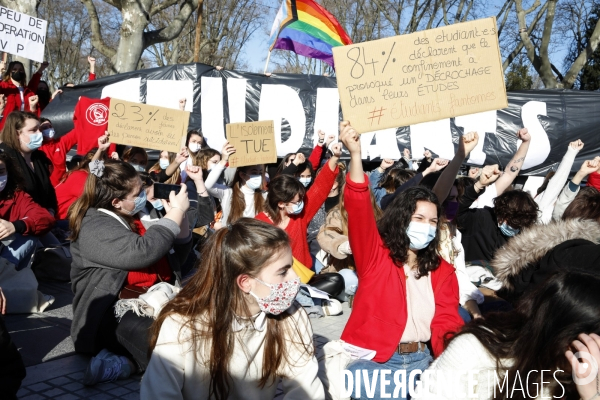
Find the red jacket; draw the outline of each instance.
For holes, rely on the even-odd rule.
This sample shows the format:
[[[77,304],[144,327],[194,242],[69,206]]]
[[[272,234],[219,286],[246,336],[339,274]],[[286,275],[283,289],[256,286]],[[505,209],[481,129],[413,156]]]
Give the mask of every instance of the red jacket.
[[[46,155],[51,162],[53,167],[50,177],[51,183],[55,188],[59,183],[66,171],[66,159],[68,151],[77,144],[78,138],[75,129],[65,135],[57,139],[51,139],[44,142],[40,148]]]
[[[17,190],[11,199],[0,200],[0,218],[13,223],[15,227],[16,232],[25,235],[41,235],[47,233],[53,227],[55,220],[47,210],[36,203],[32,199],[25,191]]]
[[[352,312],[342,334],[341,339],[351,344],[376,351],[375,362],[385,362],[389,360],[399,344],[407,322],[406,285],[404,270],[394,264],[378,232],[371,204],[368,179],[365,174],[364,183],[354,183],[347,177],[344,193],[344,204],[348,214],[348,226],[350,246],[352,250],[359,282],[359,286],[354,299]],[[435,304],[435,312],[431,325],[431,344],[436,357],[444,350],[444,336],[448,333],[457,331],[464,324],[458,313],[459,301],[458,283],[454,267],[440,258],[440,266],[431,275]]]
[[[58,203],[57,218],[61,220],[67,219],[68,209],[77,199],[83,195],[86,181],[89,174],[87,170],[79,170],[71,173],[64,182],[58,184],[55,188]]]
[[[20,110],[22,105],[19,89],[10,81],[0,81],[0,94],[5,95],[6,103],[3,113],[3,117],[0,121],[0,129],[2,129],[5,123],[7,117],[11,112]],[[36,95],[37,86],[38,86],[41,75],[35,73],[28,85],[26,88],[25,86],[24,95],[25,104],[24,111],[31,112],[29,104],[29,97]],[[39,117],[41,114],[41,108],[38,103],[37,111],[33,113]]]
[[[313,218],[327,198],[338,174],[339,166],[333,171],[326,165],[317,176],[314,183],[307,192],[304,198],[304,207],[302,212],[296,216],[290,216],[290,220],[285,230],[290,238],[293,256],[308,268],[312,266],[312,260],[307,239],[307,228]],[[268,223],[273,224],[273,222],[267,214],[261,211],[255,218]]]
[[[597,171],[592,173],[588,176],[587,185],[595,188],[600,191],[600,173],[597,172]]]

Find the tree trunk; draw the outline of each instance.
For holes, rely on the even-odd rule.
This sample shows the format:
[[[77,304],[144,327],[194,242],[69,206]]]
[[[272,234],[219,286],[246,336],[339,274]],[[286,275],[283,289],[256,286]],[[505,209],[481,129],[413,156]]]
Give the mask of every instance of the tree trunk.
[[[200,60],[201,34],[202,23],[203,17],[203,4],[204,0],[199,0],[198,5],[198,16],[196,26],[195,34],[194,57],[194,63],[198,63]]]
[[[114,69],[119,73],[134,71],[137,67],[144,49],[144,31],[149,22],[148,17],[148,13],[143,8],[141,1],[123,1],[121,13],[123,21],[121,26],[119,46],[113,60]]]
[[[38,17],[37,6],[38,8],[38,0],[0,0],[0,5],[5,7],[31,16]],[[33,64],[31,60],[13,55],[12,58],[13,61],[19,61],[23,63],[28,79],[30,79],[33,73]]]

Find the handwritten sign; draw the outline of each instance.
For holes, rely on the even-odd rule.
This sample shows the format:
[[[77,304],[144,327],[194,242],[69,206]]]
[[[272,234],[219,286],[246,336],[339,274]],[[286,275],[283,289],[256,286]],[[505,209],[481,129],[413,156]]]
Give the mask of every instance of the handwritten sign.
[[[226,124],[226,136],[231,145],[235,146],[236,152],[228,158],[230,167],[237,167],[270,163],[277,162],[277,156],[275,142],[274,124],[271,119],[270,121],[262,121],[242,123]]]
[[[108,128],[111,143],[122,144],[151,149],[179,152],[186,135],[190,112],[130,102],[112,98],[110,104],[108,123]]]
[[[495,19],[493,17],[364,43],[333,48],[337,80],[344,119],[349,120],[359,133],[363,133],[503,108],[508,106]]]
[[[43,62],[47,27],[47,21],[37,18],[0,6],[0,51],[5,52],[39,62]]]

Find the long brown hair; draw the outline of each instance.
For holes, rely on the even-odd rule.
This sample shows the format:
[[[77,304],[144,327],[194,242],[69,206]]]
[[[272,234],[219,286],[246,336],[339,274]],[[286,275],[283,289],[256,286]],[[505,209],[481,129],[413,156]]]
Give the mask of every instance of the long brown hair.
[[[385,189],[388,194],[395,192],[396,189],[409,180],[415,176],[415,172],[401,168],[394,168],[382,179],[379,186]]]
[[[112,200],[117,199],[123,199],[133,190],[140,179],[138,173],[130,164],[120,161],[109,160],[105,162],[103,176],[100,178],[90,172],[86,181],[83,194],[70,206],[68,211],[69,227],[71,231],[70,241],[77,240],[85,214],[89,208],[103,208],[109,210],[113,210]],[[133,219],[132,218],[124,217],[129,223],[131,227]]]
[[[207,242],[200,265],[195,274],[174,299],[167,303],[152,326],[150,338],[150,353],[155,348],[162,324],[167,318],[176,316],[184,320],[177,340],[191,343],[191,349],[198,363],[200,353],[205,355],[209,371],[210,379],[209,397],[219,399],[228,398],[231,377],[227,370],[236,345],[236,338],[232,328],[232,323],[239,318],[240,313],[250,315],[245,295],[237,286],[236,278],[244,273],[255,278],[260,272],[279,251],[290,247],[289,238],[283,230],[255,219],[242,218],[229,227],[217,231]],[[312,355],[314,351],[313,344],[289,339],[291,335],[302,338],[300,330],[308,327],[298,327],[289,313],[285,312],[277,316],[267,315],[262,374],[258,384],[261,388],[276,381],[283,365],[292,362],[287,355],[293,343],[302,351]],[[183,330],[190,331],[189,335],[182,336]]]
[[[221,153],[214,149],[210,148],[206,148],[198,151],[196,155],[190,154],[190,157],[192,157],[193,165],[198,166],[202,169],[203,175],[203,179],[206,180],[208,176],[208,162],[213,156],[217,155],[221,156]]]
[[[181,182],[180,177],[180,168],[177,168],[173,174],[163,183],[170,184],[178,184]],[[160,166],[160,157],[159,161],[154,164],[148,171],[148,173],[158,174],[162,169]],[[168,159],[170,164],[174,162],[177,154],[173,152],[168,152]]]
[[[3,82],[11,82],[11,76],[13,67],[17,64],[20,64],[23,68],[24,72],[24,76],[22,80],[20,81],[21,85],[25,88],[27,87],[27,81],[26,72],[23,63],[22,63],[18,61],[11,61],[8,66],[2,78]]]
[[[230,224],[238,220],[243,217],[243,213],[246,207],[244,195],[241,190],[241,187],[244,183],[240,176],[240,172],[246,173],[253,166],[238,167],[232,184],[232,192],[231,205],[227,223]],[[265,201],[262,194],[262,190],[260,188],[255,191],[254,198],[254,205],[255,213],[259,214],[263,209]],[[265,170],[263,165],[262,179],[264,183],[264,174]]]
[[[20,152],[21,148],[19,136],[19,131],[24,128],[26,121],[30,119],[33,119],[39,122],[39,120],[36,115],[28,112],[17,111],[13,111],[6,117],[6,121],[1,134],[0,135],[2,142],[15,151]]]

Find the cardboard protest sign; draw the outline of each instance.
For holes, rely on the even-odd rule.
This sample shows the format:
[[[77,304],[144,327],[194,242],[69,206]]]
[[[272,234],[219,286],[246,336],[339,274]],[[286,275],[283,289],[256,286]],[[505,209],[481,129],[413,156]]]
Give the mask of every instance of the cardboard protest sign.
[[[37,18],[0,6],[0,51],[5,52],[39,62],[43,62],[47,27],[47,21]]]
[[[174,109],[135,103],[113,98],[110,102],[110,106],[108,118],[108,131],[110,135],[110,142],[115,143],[178,153],[186,136],[189,119],[189,112]]]
[[[270,121],[262,121],[242,123],[226,124],[226,136],[229,143],[235,147],[236,151],[229,159],[229,166],[234,167],[238,167],[261,164],[272,163],[277,161],[275,141],[274,123],[271,119]]]
[[[503,108],[508,106],[495,18],[487,18],[409,34],[357,44],[333,48],[336,75],[344,119],[349,120],[358,133],[363,133]]]

